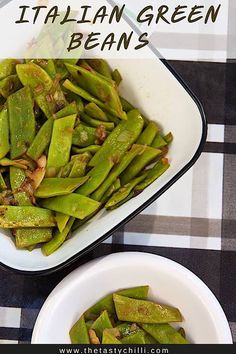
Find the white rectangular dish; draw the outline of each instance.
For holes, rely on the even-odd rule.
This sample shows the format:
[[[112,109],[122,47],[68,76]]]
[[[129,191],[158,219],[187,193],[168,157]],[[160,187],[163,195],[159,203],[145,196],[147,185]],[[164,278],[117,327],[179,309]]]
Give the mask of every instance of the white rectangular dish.
[[[165,61],[157,58],[142,60],[114,60],[110,61],[111,66],[119,69],[123,76],[124,80],[121,86],[121,94],[150,119],[155,121],[163,127],[164,133],[173,132],[174,139],[169,152],[171,166],[169,170],[139,195],[117,209],[112,211],[103,210],[85,225],[74,233],[72,237],[56,252],[49,257],[43,255],[40,248],[32,252],[17,250],[8,232],[0,229],[0,260],[1,264],[20,272],[34,274],[42,274],[52,272],[70,264],[110,236],[117,229],[139,213],[161,195],[174,183],[196,162],[202,151],[206,139],[207,125],[202,107],[198,100],[178,76]]]

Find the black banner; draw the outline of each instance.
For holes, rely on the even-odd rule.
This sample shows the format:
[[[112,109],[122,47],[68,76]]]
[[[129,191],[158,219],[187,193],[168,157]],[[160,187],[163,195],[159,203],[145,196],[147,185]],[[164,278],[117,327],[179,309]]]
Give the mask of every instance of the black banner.
[[[0,354],[43,354],[41,353],[49,354],[198,354],[203,353],[212,354],[210,353],[219,354],[235,354],[235,345],[169,345],[165,346],[161,345],[99,345],[101,346],[93,345],[22,345],[11,345],[7,344],[5,345],[0,345]]]

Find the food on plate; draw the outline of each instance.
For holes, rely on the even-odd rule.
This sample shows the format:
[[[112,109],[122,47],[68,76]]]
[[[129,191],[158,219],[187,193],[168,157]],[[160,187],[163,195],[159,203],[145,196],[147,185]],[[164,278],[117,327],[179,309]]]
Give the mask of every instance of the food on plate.
[[[153,302],[148,300],[148,296],[149,286],[141,286],[133,288],[125,289],[108,295],[99,301],[85,312],[73,326],[70,331],[71,344],[166,344],[189,344],[183,328],[176,329],[169,323],[178,323],[183,321],[182,315],[177,308]]]
[[[66,240],[72,231],[80,227],[90,219],[102,208],[113,210],[139,194],[165,172],[171,166],[167,157],[169,146],[173,139],[172,133],[163,135],[158,124],[146,118],[130,103],[120,95],[118,88],[123,78],[117,68],[113,71],[107,62],[101,59],[77,60],[28,59],[23,61],[5,60],[0,63],[0,228],[10,228],[17,248],[31,251],[39,245],[46,257],[57,250]]]

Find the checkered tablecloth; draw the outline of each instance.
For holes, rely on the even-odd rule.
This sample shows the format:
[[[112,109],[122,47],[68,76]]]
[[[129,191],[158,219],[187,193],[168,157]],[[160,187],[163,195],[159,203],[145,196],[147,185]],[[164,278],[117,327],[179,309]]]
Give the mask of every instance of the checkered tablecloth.
[[[0,268],[0,343],[30,343],[32,331],[37,315],[45,300],[54,287],[71,271],[89,260],[114,252],[137,251],[148,252],[164,256],[174,260],[190,269],[202,279],[218,298],[226,314],[236,342],[236,186],[236,63],[230,62],[226,63],[188,62],[175,61],[171,63],[201,100],[205,110],[209,125],[208,139],[203,154],[193,168],[160,198],[142,213],[121,229],[111,238],[68,268],[51,275],[42,277],[32,277],[17,275]]]

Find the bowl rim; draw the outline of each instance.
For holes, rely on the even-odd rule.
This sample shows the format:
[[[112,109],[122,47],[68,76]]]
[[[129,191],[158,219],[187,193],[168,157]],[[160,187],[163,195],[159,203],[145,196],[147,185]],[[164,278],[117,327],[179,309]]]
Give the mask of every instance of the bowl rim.
[[[165,192],[175,183],[196,163],[200,156],[203,151],[206,141],[207,137],[208,127],[207,121],[203,107],[199,99],[193,92],[181,77],[166,59],[165,60],[156,48],[151,43],[150,42],[148,46],[155,55],[164,65],[181,85],[190,96],[196,105],[199,111],[202,122],[202,130],[201,139],[198,147],[194,155],[190,161],[168,182],[158,191],[150,198],[139,207],[132,213],[107,232],[100,237],[94,242],[85,248],[63,262],[53,267],[37,271],[22,270],[12,267],[0,262],[0,267],[4,268],[12,272],[19,274],[33,276],[42,276],[51,274],[55,272],[63,269],[69,266],[83,256],[89,252],[93,250],[101,243],[111,236],[115,231],[139,214],[157,199]],[[140,30],[133,23],[129,18],[129,17],[124,14],[123,16],[125,20],[133,29],[137,34],[140,34]],[[112,6],[114,6],[113,0],[106,0]]]
[[[186,267],[179,263],[171,259],[162,256],[147,252],[142,252],[132,251],[130,252],[120,252],[114,253],[94,259],[80,266],[74,270],[61,280],[57,285],[51,292],[45,301],[39,313],[34,326],[32,336],[31,343],[36,344],[35,340],[40,322],[47,312],[47,305],[50,304],[51,299],[55,300],[55,298],[60,292],[61,288],[65,288],[64,283],[67,287],[69,282],[70,284],[76,276],[77,281],[81,277],[83,278],[84,274],[88,271],[89,272],[92,265],[92,270],[94,273],[93,266],[97,264],[97,263],[101,264],[101,262],[106,262],[109,268],[109,262],[113,264],[114,260],[122,261],[122,258],[126,258],[130,261],[131,257],[139,259],[143,257],[148,261],[161,262],[165,265],[175,268],[177,272],[181,272],[186,275],[186,278],[190,279],[195,286],[202,290],[202,296],[207,297],[212,306],[216,311],[215,320],[218,315],[218,320],[221,324],[221,329],[224,328],[225,335],[225,339],[229,345],[233,343],[232,333],[227,318],[223,309],[220,303],[214,294],[204,281],[199,278],[194,272],[190,270]]]

